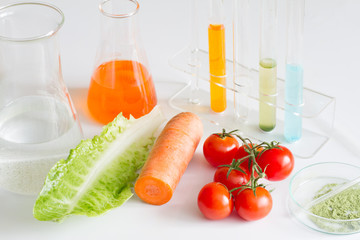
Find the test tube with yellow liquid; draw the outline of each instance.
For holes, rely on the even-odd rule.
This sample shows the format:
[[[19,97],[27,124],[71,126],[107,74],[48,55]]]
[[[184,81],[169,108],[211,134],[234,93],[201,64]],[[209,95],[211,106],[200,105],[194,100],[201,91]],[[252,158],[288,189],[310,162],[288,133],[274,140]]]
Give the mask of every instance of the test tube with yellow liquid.
[[[225,46],[225,31],[223,9],[223,0],[212,0],[210,7],[210,14],[208,32],[209,56],[210,80],[210,103],[211,109],[215,112],[221,112],[225,111],[226,107],[226,90],[224,86],[226,85],[226,69]]]
[[[276,125],[276,110],[277,84],[277,73],[276,50],[277,21],[277,0],[261,0],[261,17],[260,21],[261,25],[260,36],[260,50],[259,73],[259,125],[260,129],[266,132],[272,131]]]

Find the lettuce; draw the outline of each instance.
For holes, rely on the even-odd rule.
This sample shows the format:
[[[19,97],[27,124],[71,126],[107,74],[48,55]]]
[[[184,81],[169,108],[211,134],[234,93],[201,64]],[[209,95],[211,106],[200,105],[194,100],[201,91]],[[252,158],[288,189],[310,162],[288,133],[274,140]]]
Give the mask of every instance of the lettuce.
[[[92,139],[83,140],[76,148],[71,150],[67,160],[61,159],[49,172],[42,189],[38,196],[33,209],[33,214],[36,219],[43,221],[61,221],[67,216],[73,214],[91,216],[97,216],[103,214],[113,208],[120,206],[133,195],[131,188],[138,175],[138,170],[143,166],[149,151],[155,140],[154,133],[164,120],[159,107],[155,107],[152,112],[138,119],[131,118],[128,120],[120,114],[110,123],[104,127],[102,133]]]

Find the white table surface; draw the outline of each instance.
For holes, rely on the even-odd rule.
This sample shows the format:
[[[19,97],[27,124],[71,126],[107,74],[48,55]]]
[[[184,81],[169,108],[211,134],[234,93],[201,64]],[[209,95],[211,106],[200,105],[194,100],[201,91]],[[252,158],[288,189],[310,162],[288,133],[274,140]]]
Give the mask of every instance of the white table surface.
[[[32,208],[36,197],[19,195],[0,190],[0,239],[77,239],[227,239],[360,239],[360,234],[341,236],[328,235],[308,229],[291,218],[286,207],[289,179],[273,184],[275,190],[272,194],[274,204],[270,215],[260,221],[246,222],[239,219],[235,212],[228,218],[220,221],[209,221],[202,216],[197,207],[197,195],[201,187],[212,180],[214,169],[208,165],[202,154],[202,144],[208,134],[221,129],[204,120],[204,136],[189,166],[181,180],[170,202],[162,206],[154,206],[143,203],[135,196],[122,206],[99,217],[90,218],[82,216],[72,216],[60,224],[51,222],[40,222],[32,217]],[[358,138],[360,131],[358,127],[360,116],[357,98],[359,94],[360,84],[358,70],[360,66],[360,32],[359,28],[360,18],[360,0],[308,0],[306,20],[305,45],[306,76],[305,86],[335,97],[337,101],[335,124],[333,135],[329,142],[311,159],[296,158],[295,172],[312,163],[331,161],[338,161],[360,165],[360,144]],[[160,104],[165,111],[168,118],[178,112],[168,106],[167,99],[174,94],[186,79],[186,75],[175,70],[169,66],[168,59],[189,42],[190,36],[188,28],[189,8],[188,1],[172,0],[140,0],[140,28],[143,41],[149,60],[152,72],[160,99]],[[98,40],[99,25],[98,20],[98,0],[47,0],[43,2],[53,3],[62,9],[66,18],[65,23],[60,33],[63,76],[75,103],[86,138],[99,133],[101,127],[88,118],[83,104],[93,67]],[[0,4],[13,1],[0,0]],[[278,0],[281,5],[285,0]]]

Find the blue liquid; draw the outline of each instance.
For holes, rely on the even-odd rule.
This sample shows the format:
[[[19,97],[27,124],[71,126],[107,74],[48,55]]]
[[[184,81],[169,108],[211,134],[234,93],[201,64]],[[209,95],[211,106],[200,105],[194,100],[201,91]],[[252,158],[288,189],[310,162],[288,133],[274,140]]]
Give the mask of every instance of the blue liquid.
[[[301,65],[287,64],[286,67],[285,92],[285,120],[284,135],[287,141],[294,142],[300,139],[302,135],[302,118],[303,92],[303,69]]]

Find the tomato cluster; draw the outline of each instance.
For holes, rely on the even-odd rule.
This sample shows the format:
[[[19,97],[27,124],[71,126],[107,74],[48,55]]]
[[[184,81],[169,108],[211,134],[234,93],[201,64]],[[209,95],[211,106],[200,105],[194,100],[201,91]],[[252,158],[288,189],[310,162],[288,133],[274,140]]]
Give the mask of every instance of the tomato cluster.
[[[291,173],[294,167],[294,158],[290,150],[283,146],[279,145],[275,142],[268,143],[254,144],[248,139],[244,139],[240,136],[236,135],[234,130],[228,133],[224,132],[211,134],[205,141],[203,147],[203,151],[205,158],[212,166],[217,167],[214,176],[214,181],[205,185],[198,194],[198,207],[205,217],[215,220],[224,218],[228,216],[232,213],[234,206],[238,215],[245,220],[252,221],[260,219],[268,215],[272,208],[272,198],[269,192],[258,180],[265,178],[270,181],[279,181],[288,177]],[[242,141],[241,147],[237,139],[237,137]]]

